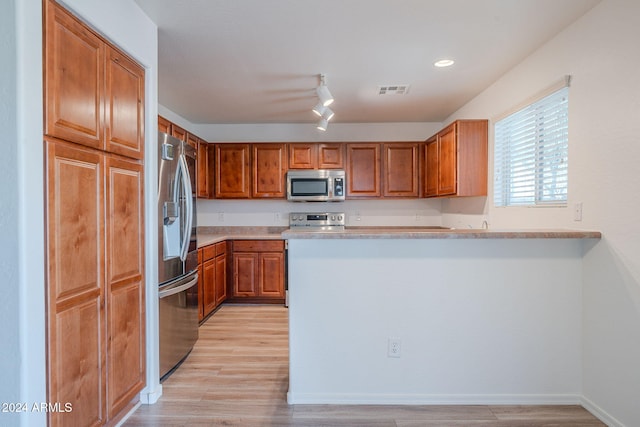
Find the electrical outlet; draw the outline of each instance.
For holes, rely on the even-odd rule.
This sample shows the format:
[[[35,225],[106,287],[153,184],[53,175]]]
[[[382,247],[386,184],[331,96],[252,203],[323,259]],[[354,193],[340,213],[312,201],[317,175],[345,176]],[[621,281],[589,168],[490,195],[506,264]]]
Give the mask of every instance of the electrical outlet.
[[[274,216],[274,220],[277,225],[280,221],[280,213],[275,213]]]
[[[361,221],[361,215],[359,211],[356,211],[355,213],[356,221]]]
[[[218,221],[220,222],[224,222],[224,214],[223,212],[219,212],[218,215]]]
[[[388,341],[388,357],[393,358],[400,358],[401,356],[401,339],[399,338],[389,338]]]
[[[574,221],[582,221],[583,202],[579,202],[574,204]]]

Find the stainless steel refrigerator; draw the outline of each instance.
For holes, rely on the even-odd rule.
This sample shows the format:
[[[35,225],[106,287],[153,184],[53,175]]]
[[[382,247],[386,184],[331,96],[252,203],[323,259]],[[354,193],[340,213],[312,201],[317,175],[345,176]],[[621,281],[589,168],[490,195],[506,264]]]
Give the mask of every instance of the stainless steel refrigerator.
[[[174,370],[190,352],[198,338],[198,264],[197,253],[195,180],[196,174],[196,150],[187,144],[167,134],[158,133],[158,210],[159,220],[158,224],[159,308],[159,335],[160,357],[159,366],[161,380]]]

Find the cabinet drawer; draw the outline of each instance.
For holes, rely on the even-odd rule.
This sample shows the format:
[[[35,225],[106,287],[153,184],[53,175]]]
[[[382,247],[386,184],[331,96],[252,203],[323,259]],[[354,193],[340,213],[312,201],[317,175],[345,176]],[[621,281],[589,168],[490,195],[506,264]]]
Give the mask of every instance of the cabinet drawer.
[[[215,258],[216,254],[216,245],[212,244],[204,247],[202,249],[203,254],[202,258],[202,262]]]
[[[284,240],[235,240],[233,243],[233,248],[234,252],[280,252],[284,251]]]
[[[215,244],[215,255],[217,256],[224,255],[226,252],[226,241],[224,241]]]

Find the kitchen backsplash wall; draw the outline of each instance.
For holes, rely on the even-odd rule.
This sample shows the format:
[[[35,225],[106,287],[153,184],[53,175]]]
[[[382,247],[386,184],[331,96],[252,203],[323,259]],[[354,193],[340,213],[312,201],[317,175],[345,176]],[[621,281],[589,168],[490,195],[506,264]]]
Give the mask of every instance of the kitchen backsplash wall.
[[[287,226],[289,212],[346,212],[347,225],[354,226],[389,225],[398,226],[442,226],[441,200],[412,199],[400,200],[349,200],[337,203],[326,202],[312,203],[297,203],[280,200],[211,200],[199,199],[197,203],[197,216],[198,226]]]

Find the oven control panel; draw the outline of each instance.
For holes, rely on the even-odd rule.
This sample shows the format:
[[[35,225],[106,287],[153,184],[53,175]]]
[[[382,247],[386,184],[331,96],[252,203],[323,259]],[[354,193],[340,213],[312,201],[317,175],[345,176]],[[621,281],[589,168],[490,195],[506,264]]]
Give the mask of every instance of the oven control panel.
[[[324,212],[322,213],[290,213],[289,218],[289,224],[291,228],[304,227],[326,229],[329,227],[336,228],[344,228],[345,224],[345,216],[344,212]]]

